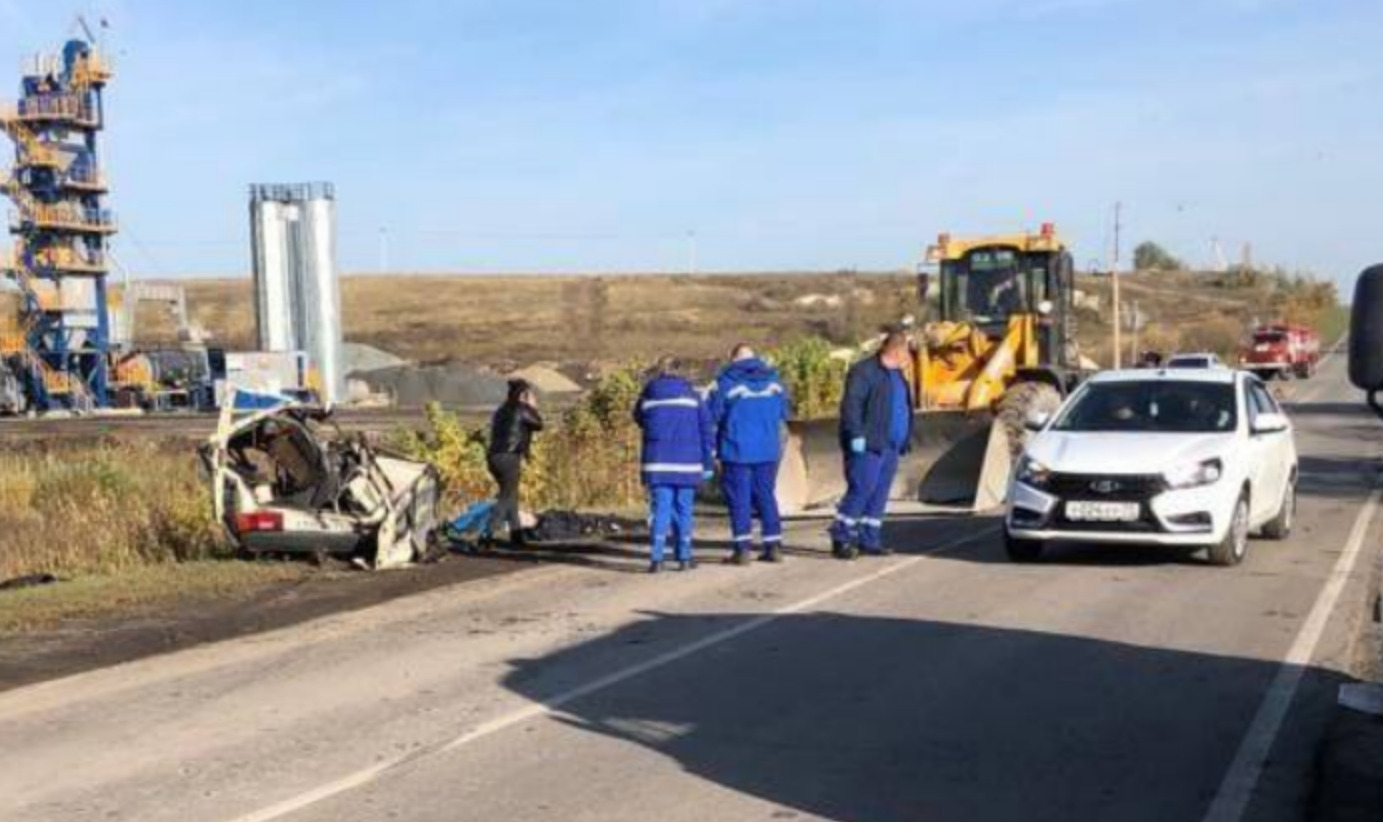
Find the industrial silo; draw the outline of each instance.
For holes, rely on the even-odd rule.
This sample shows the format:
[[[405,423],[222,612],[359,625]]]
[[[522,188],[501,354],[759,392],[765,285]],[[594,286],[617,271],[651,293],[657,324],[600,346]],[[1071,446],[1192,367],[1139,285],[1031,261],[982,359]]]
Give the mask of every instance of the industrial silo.
[[[251,187],[251,215],[254,268],[256,320],[260,349],[272,352],[304,351],[318,376],[323,402],[335,402],[344,395],[341,313],[335,249],[335,213],[334,192],[329,183],[285,185],[256,185]]]

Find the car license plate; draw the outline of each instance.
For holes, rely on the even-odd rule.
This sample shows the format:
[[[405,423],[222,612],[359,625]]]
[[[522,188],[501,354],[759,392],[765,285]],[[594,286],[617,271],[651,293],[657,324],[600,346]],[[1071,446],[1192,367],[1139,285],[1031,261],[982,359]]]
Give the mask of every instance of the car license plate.
[[[1139,503],[1091,501],[1070,501],[1065,504],[1066,517],[1072,521],[1097,522],[1125,522],[1137,520],[1140,514],[1140,507]]]

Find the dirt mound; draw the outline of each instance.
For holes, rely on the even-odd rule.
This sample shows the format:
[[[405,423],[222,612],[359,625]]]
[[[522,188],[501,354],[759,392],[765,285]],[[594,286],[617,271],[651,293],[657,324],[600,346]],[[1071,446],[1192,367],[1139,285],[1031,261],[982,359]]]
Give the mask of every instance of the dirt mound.
[[[370,387],[371,392],[385,394],[392,397],[396,407],[409,408],[420,407],[430,402],[438,402],[447,406],[495,406],[506,398],[507,383],[504,377],[482,369],[463,364],[455,363],[445,365],[425,366],[404,365],[358,373],[353,376]]]
[[[348,375],[357,373],[397,367],[406,365],[407,361],[387,351],[365,343],[345,342],[343,348],[345,371]]]
[[[521,379],[525,380],[537,388],[540,393],[547,394],[565,394],[582,392],[582,388],[579,384],[551,366],[539,364],[535,364],[513,372],[507,376],[511,379]]]

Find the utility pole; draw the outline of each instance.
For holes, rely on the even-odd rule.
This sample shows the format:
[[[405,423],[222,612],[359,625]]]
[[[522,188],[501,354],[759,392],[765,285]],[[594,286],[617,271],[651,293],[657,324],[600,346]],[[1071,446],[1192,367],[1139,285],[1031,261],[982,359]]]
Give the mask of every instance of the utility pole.
[[[1116,200],[1113,213],[1114,222],[1113,231],[1113,240],[1109,267],[1110,271],[1112,299],[1113,338],[1113,368],[1117,370],[1122,367],[1121,332],[1121,310],[1118,265],[1119,261],[1122,203]]]
[[[1140,346],[1139,342],[1141,326],[1141,318],[1138,300],[1133,300],[1132,305],[1131,342],[1130,353],[1130,363],[1135,365],[1138,361],[1138,354]]]

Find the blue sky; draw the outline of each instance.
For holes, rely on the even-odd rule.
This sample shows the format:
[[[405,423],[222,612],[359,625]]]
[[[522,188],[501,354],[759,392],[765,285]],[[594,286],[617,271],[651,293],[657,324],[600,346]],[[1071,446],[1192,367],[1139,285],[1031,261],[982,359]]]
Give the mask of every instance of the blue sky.
[[[122,224],[116,251],[136,275],[243,274],[249,261],[245,187],[250,183],[326,179],[338,186],[342,268],[354,272],[379,267],[381,229],[387,231],[390,269],[436,271],[678,270],[687,267],[691,232],[701,270],[907,268],[934,234],[1006,231],[1054,220],[1071,239],[1081,262],[1106,255],[1112,202],[1123,201],[1128,243],[1152,237],[1193,262],[1208,262],[1213,236],[1233,255],[1249,240],[1257,258],[1344,279],[1383,256],[1383,4],[1372,0],[897,0],[395,0],[391,2],[136,0],[77,5],[54,0],[0,0],[0,66],[17,67],[20,56],[61,42],[78,11],[106,19],[119,74],[108,92],[107,160]]]

